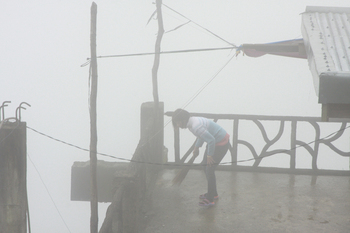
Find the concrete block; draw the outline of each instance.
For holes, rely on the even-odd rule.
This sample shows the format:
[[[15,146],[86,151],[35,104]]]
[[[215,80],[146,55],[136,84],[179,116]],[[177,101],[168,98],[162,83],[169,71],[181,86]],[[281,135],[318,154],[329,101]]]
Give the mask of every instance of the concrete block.
[[[97,164],[97,178],[98,198],[98,202],[111,202],[114,193],[116,189],[121,183],[123,180],[129,176],[127,170],[129,163],[98,161]],[[71,201],[90,201],[91,190],[90,187],[90,161],[84,162],[74,162],[71,172]]]

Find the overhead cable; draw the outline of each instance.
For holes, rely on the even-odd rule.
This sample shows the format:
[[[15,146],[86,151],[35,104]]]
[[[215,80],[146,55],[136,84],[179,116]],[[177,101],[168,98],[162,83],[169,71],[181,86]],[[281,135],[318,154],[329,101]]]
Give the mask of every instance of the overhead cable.
[[[99,155],[119,160],[125,161],[142,164],[156,165],[167,166],[186,166],[186,164],[168,164],[152,162],[140,161],[129,159],[119,157],[103,153],[95,152]],[[321,141],[332,136],[333,135],[339,132],[344,131],[350,127],[350,125],[346,127],[338,130],[322,138],[306,143],[296,146],[288,150],[282,150],[278,153],[281,153],[291,151],[304,146],[309,145],[316,142]],[[27,128],[43,136],[47,137],[51,139],[78,149],[88,152],[90,152],[90,150],[85,148],[80,147],[64,141],[53,137],[27,126]],[[234,161],[228,162],[219,163],[218,165],[233,164],[235,164],[245,162],[262,159],[273,155],[275,154],[272,154],[255,158]],[[193,164],[190,166],[204,166],[206,165],[200,164]]]
[[[183,17],[196,25],[204,30],[205,30],[214,36],[227,43],[228,44],[234,46],[232,47],[237,47],[236,45],[230,42],[229,42],[216,34],[212,32],[206,28],[205,28],[192,20],[182,14],[166,5],[163,3],[162,5],[166,7],[172,11]]]
[[[193,49],[178,50],[168,51],[162,51],[158,54],[170,54],[183,53],[200,52],[209,51],[228,50],[232,50],[238,48],[234,46],[231,47],[225,47],[211,48]],[[97,58],[115,58],[122,57],[141,56],[154,55],[157,53],[153,52],[146,52],[144,53],[139,53],[127,54],[123,54],[109,55],[97,56]],[[81,67],[87,66],[90,62],[91,58],[87,58],[88,61],[81,65]]]
[[[31,162],[39,177],[51,200],[56,210],[64,224],[68,231],[71,232],[71,231],[68,226],[62,215],[59,210],[52,196],[49,191],[47,186],[44,181],[40,173],[34,163],[28,153],[27,156],[28,157],[30,162]]]

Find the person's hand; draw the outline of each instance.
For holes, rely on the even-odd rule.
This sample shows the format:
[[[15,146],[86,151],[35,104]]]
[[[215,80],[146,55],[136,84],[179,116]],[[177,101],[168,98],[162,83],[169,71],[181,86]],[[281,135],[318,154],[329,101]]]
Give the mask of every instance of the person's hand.
[[[193,156],[197,157],[199,154],[199,148],[197,147],[195,147],[193,151]]]
[[[207,165],[211,166],[211,164],[212,166],[215,162],[212,156],[207,156]]]

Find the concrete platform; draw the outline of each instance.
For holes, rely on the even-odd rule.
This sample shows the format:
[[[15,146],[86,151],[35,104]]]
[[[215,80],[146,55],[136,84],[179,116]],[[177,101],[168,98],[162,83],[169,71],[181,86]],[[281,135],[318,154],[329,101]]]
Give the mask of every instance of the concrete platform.
[[[181,186],[171,186],[171,181],[178,170],[164,170],[160,176],[153,194],[152,211],[144,217],[148,223],[144,233],[173,233],[184,232],[219,233],[223,232],[248,233],[259,233],[304,232],[311,233],[315,232],[350,233],[350,177],[338,176],[316,176],[280,174],[216,171],[219,199],[214,207],[206,208],[198,206],[198,196],[206,191],[206,182],[203,171],[191,169]]]

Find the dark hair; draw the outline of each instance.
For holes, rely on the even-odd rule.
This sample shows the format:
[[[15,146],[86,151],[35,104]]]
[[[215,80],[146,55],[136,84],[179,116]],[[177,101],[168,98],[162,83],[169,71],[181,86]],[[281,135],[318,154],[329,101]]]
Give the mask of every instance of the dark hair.
[[[173,127],[176,127],[178,122],[181,122],[187,124],[188,121],[190,117],[189,111],[188,113],[186,110],[180,109],[176,109],[178,110],[175,110],[172,117],[172,121]]]

